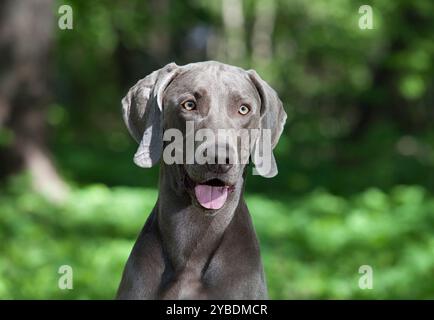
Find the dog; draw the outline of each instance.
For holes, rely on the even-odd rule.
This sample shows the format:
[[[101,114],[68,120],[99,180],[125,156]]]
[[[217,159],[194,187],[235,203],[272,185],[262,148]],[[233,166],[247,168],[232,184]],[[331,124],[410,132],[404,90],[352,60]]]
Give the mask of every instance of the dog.
[[[244,163],[230,163],[227,154],[223,162],[209,161],[203,164],[185,162],[168,164],[161,160],[163,151],[169,144],[162,136],[168,129],[176,129],[188,136],[186,123],[193,123],[196,129],[206,129],[216,132],[221,129],[236,131],[247,129],[269,132],[271,151],[275,147],[282,133],[287,116],[276,92],[253,70],[247,70],[214,61],[205,61],[181,66],[171,63],[140,80],[132,87],[122,101],[123,117],[130,134],[140,144],[133,160],[138,166],[146,168],[160,164],[158,200],[137,239],[125,267],[117,294],[116,299],[268,299],[267,287],[260,255],[259,245],[243,195],[248,166]],[[269,166],[260,163],[258,146],[263,136],[259,134],[254,137],[254,147],[249,156],[255,165],[255,172],[265,177],[273,177],[278,173],[273,154]],[[232,154],[241,148],[236,145],[237,138],[225,143],[216,142],[214,150],[209,152],[211,157],[217,159],[220,153]]]

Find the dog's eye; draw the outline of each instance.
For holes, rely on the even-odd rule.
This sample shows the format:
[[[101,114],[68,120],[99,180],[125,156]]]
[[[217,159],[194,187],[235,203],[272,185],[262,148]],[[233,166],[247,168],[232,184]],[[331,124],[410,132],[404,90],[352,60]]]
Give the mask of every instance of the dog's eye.
[[[183,108],[189,111],[194,110],[196,107],[196,103],[194,101],[190,100],[187,101],[181,104]]]
[[[238,110],[238,111],[241,115],[245,115],[249,113],[250,112],[250,108],[249,107],[245,105],[241,105]]]

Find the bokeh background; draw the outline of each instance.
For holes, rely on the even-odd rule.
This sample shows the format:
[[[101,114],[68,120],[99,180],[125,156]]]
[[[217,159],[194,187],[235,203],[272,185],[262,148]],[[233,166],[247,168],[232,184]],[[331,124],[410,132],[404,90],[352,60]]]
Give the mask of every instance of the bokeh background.
[[[0,3],[0,298],[43,299],[110,299],[114,297],[124,264],[136,238],[156,200],[158,168],[146,170],[136,167],[131,160],[136,148],[121,119],[120,99],[137,80],[172,61],[179,64],[212,59],[257,70],[278,92],[288,114],[287,126],[276,151],[280,172],[275,179],[248,176],[247,200],[260,241],[271,299],[344,299],[434,298],[434,121],[433,59],[434,1],[268,0],[180,1],[170,0],[128,1],[4,0]],[[58,268],[66,264],[74,268],[74,290],[60,290]],[[73,8],[73,30],[62,30],[58,27],[59,7],[65,3]],[[358,285],[360,265],[371,265],[374,273],[373,290],[361,290]],[[359,29],[359,6],[369,4],[373,10],[373,29]]]

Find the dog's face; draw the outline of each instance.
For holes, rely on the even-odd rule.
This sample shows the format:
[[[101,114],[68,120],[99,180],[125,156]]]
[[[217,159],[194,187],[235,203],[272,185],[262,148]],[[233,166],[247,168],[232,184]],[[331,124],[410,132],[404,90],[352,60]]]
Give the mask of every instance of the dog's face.
[[[133,87],[123,101],[124,118],[131,134],[139,141],[140,145],[135,157],[135,163],[143,167],[149,167],[158,162],[162,155],[165,162],[164,150],[171,142],[162,137],[170,129],[178,130],[182,135],[182,140],[178,141],[174,151],[182,153],[182,163],[172,164],[176,169],[177,180],[181,182],[196,205],[209,210],[216,210],[224,206],[244,172],[246,163],[245,155],[250,156],[252,146],[257,145],[261,139],[260,130],[270,130],[270,151],[275,146],[282,131],[286,116],[281,103],[276,94],[254,71],[246,71],[239,68],[215,62],[202,62],[181,67],[170,64],[140,81]],[[278,172],[273,158],[270,166],[266,170],[251,155],[259,174],[266,176],[273,176]],[[201,162],[196,158],[196,154],[203,154],[207,160]],[[202,131],[206,137],[196,135]],[[193,154],[193,159],[189,159],[189,155]],[[195,131],[188,131],[192,126]]]
[[[257,89],[249,78],[247,73],[236,68],[220,64],[210,64],[205,66],[197,65],[180,72],[169,85],[164,92],[163,101],[163,130],[170,128],[180,129],[184,138],[183,147],[183,154],[187,156],[188,136],[185,123],[189,122],[194,125],[195,133],[205,128],[213,137],[212,141],[195,141],[193,148],[195,154],[201,150],[206,150],[210,161],[202,164],[194,163],[187,164],[185,157],[180,174],[185,174],[185,184],[188,191],[197,202],[206,209],[218,209],[222,206],[235,185],[243,173],[245,165],[237,156],[241,154],[241,148],[246,146],[240,142],[242,129],[260,128],[260,115],[261,101]]]

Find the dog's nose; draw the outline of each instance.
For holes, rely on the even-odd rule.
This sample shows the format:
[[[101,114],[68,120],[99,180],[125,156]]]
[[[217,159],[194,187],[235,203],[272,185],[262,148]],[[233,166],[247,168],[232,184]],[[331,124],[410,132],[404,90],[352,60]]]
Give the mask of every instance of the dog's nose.
[[[207,163],[207,167],[209,171],[211,171],[215,173],[225,173],[229,171],[233,166],[234,165],[230,163],[229,157],[226,157],[224,163],[218,163],[218,157],[215,158],[215,163],[213,164]]]

